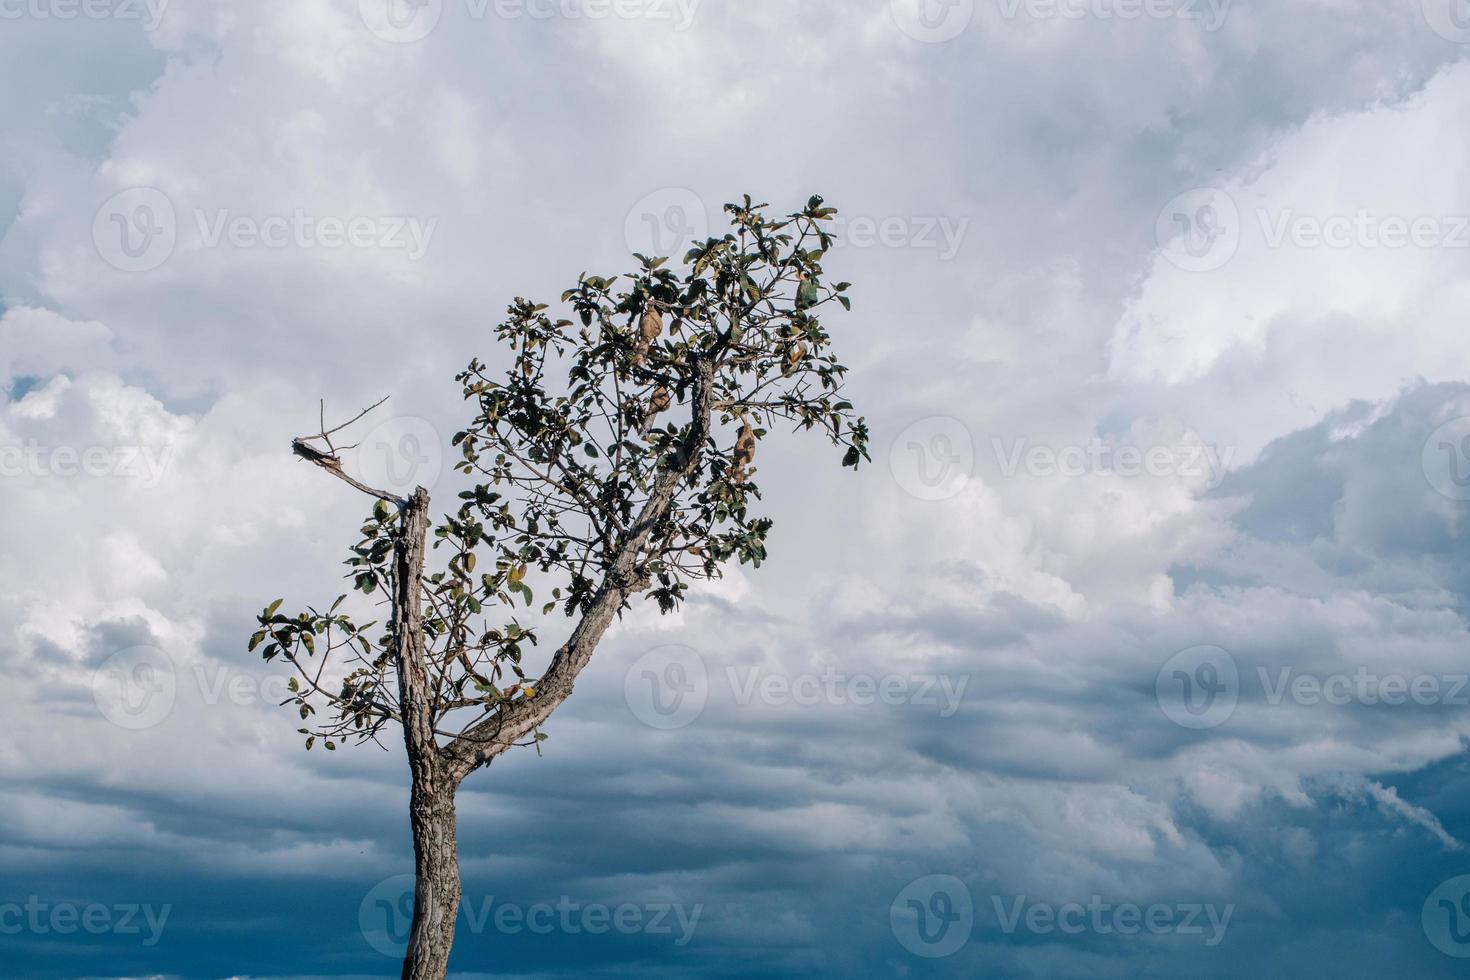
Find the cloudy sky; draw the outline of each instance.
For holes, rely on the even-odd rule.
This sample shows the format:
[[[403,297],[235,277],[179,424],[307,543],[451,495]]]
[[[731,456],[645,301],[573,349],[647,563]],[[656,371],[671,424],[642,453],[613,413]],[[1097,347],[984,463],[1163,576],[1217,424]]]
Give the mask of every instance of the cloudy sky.
[[[719,228],[721,205],[747,192],[788,210],[821,193],[842,213],[829,270],[854,283],[854,311],[829,323],[874,434],[874,464],[853,475],[806,440],[769,440],[761,452],[773,561],[701,589],[676,617],[637,612],[611,633],[536,753],[506,756],[468,781],[459,799],[466,898],[453,968],[458,977],[891,977],[1462,976],[1470,948],[1470,353],[1470,11],[1454,0],[46,0],[0,2],[0,668],[8,679],[0,768],[0,951],[6,975],[29,977],[396,977],[409,844],[401,751],[304,752],[272,669],[244,650],[255,612],[268,601],[330,602],[364,502],[289,456],[289,438],[388,395],[364,434],[363,473],[454,494],[446,441],[467,418],[452,377],[472,355],[500,363],[491,329],[513,296],[553,299],[583,271],[610,274]]]

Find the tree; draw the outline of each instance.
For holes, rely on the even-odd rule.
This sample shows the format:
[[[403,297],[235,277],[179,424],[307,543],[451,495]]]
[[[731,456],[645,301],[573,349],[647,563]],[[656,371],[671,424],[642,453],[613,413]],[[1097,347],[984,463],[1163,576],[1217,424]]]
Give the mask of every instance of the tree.
[[[454,466],[474,484],[459,495],[458,509],[431,526],[429,494],[421,487],[405,498],[364,485],[345,472],[334,438],[353,422],[293,441],[294,452],[377,499],[347,562],[354,589],[386,609],[382,627],[357,621],[343,595],[326,610],[283,615],[279,598],[263,611],[248,647],[293,666],[290,703],[299,710],[306,747],[375,740],[390,723],[401,727],[412,783],[410,813],[416,860],[415,905],[403,978],[442,978],[446,973],[461,893],[456,844],[455,793],[465,778],[514,746],[540,744],[547,719],[567,697],[609,626],[641,595],[667,613],[680,606],[691,581],[716,577],[731,558],[759,567],[772,522],[750,511],[760,496],[753,465],[758,444],[777,423],[820,432],[843,452],[844,467],[867,459],[867,427],[842,395],[845,368],[835,358],[819,316],[834,302],[850,309],[846,283],[826,284],[820,262],[833,243],[825,224],[837,213],[814,196],[804,210],[774,221],[748,197],[726,207],[732,229],[691,248],[678,275],[660,258],[638,255],[639,271],[623,277],[584,276],[560,297],[575,319],[552,319],[548,306],[517,298],[495,334],[511,353],[511,366],[500,378],[476,358],[456,377],[475,415],[453,441],[463,457]],[[539,677],[528,674],[526,655],[556,610],[576,622]],[[509,619],[491,626],[491,611]]]

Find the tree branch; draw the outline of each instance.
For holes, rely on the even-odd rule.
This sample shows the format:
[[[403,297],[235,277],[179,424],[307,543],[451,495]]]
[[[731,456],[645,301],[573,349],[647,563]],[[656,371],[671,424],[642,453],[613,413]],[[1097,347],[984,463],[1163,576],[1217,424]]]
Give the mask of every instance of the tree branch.
[[[648,585],[646,575],[640,576],[637,563],[654,527],[667,517],[678,488],[698,466],[701,451],[708,438],[714,403],[714,363],[705,360],[697,365],[690,428],[675,465],[663,469],[630,531],[617,550],[610,567],[592,601],[565,644],[557,652],[536,688],[537,696],[505,704],[495,715],[474,725],[442,749],[451,775],[457,782],[484,765],[539,727],[572,692],[574,682],[589,661],[596,646],[630,596]]]
[[[361,492],[395,505],[401,509],[407,503],[404,499],[395,495],[369,487],[344,472],[340,460],[337,456],[323,453],[308,444],[305,440],[316,436],[293,439],[292,446],[293,452],[298,456],[317,465]]]

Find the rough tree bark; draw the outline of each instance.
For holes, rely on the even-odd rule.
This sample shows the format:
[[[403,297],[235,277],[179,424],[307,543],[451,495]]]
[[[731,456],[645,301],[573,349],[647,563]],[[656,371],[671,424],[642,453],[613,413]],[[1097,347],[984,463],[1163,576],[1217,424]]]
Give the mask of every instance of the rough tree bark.
[[[441,980],[446,975],[461,895],[454,798],[457,783],[442,760],[435,738],[433,706],[422,629],[422,584],[430,498],[421,487],[407,501],[402,513],[399,539],[395,547],[395,593],[393,599],[397,669],[405,746],[412,777],[410,812],[416,863],[414,912],[411,932],[401,980]]]

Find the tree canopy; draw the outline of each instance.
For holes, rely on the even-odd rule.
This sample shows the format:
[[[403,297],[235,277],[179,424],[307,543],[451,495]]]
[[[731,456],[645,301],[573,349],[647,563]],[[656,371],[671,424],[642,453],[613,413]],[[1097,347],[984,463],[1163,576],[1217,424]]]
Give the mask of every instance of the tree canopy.
[[[355,484],[378,498],[346,563],[355,590],[390,607],[382,622],[360,622],[344,595],[327,609],[281,614],[281,599],[263,610],[249,648],[293,665],[291,685],[307,746],[374,739],[385,724],[404,721],[403,640],[417,647],[432,736],[456,781],[515,744],[534,744],[610,622],[640,596],[669,613],[682,603],[691,581],[716,577],[728,561],[760,565],[773,522],[759,513],[756,459],[760,442],[779,426],[821,433],[853,468],[868,457],[866,424],[843,395],[844,373],[821,317],[836,304],[849,309],[848,282],[827,283],[821,262],[834,242],[825,227],[837,213],[816,196],[799,212],[774,219],[749,197],[725,208],[731,227],[724,236],[693,244],[676,271],[664,257],[636,256],[640,268],[622,276],[582,275],[556,306],[517,297],[494,332],[511,356],[503,371],[475,359],[456,377],[473,416],[453,438],[466,484],[455,510],[429,525],[425,490],[403,498]],[[557,611],[577,623],[540,675],[528,673],[527,653]],[[326,424],[321,433],[295,442],[298,455],[343,474]],[[426,532],[432,555],[405,563],[404,536]]]

